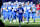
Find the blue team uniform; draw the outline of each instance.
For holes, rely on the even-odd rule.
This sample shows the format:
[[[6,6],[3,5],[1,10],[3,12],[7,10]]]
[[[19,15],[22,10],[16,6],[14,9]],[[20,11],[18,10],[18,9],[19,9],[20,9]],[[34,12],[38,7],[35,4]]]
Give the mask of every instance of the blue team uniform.
[[[30,16],[30,12],[29,11],[31,10],[31,6],[30,5],[28,6],[29,5],[26,6],[27,12],[26,10],[27,16],[27,22],[29,20]]]
[[[35,21],[35,17],[36,7],[34,8],[32,8],[32,18],[34,18],[34,23]]]
[[[6,13],[7,15],[5,8],[7,7],[5,6],[6,7],[2,6],[3,16],[5,21],[5,18],[7,18],[7,16]]]
[[[18,19],[19,17],[18,13],[17,12],[16,15]],[[16,9],[18,9],[18,5],[16,5]]]
[[[30,5],[33,9],[33,3],[31,6],[31,3]],[[30,16],[31,18],[32,15],[32,10]]]
[[[11,22],[11,18],[12,14],[11,12],[12,10],[12,6],[10,5],[11,6],[7,5],[8,14],[8,18],[9,18]]]
[[[23,6],[24,11],[23,15],[25,19],[27,16],[26,10],[26,6]]]
[[[18,8],[17,12],[19,12],[19,24],[21,19],[22,22],[23,13],[24,9],[22,8]]]
[[[7,10],[6,12],[6,20],[7,18]],[[6,5],[5,5],[6,7],[8,6]]]
[[[12,11],[13,15],[13,19],[17,20],[16,19],[16,9],[17,9],[16,5],[14,6],[13,7],[13,13]]]

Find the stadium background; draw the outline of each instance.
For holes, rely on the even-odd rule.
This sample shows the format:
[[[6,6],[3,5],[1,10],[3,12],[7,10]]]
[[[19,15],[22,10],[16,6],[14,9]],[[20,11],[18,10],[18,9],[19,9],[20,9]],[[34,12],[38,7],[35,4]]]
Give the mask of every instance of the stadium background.
[[[35,26],[36,25],[40,25],[40,18],[38,18],[37,20],[36,18],[36,23],[31,22],[32,21],[34,21],[34,19],[30,19],[30,21],[28,25],[31,25],[29,24],[32,23],[30,24]],[[38,4],[36,3],[40,1],[40,0],[18,0],[18,2],[25,2],[30,1],[31,3],[31,1],[36,4]],[[15,2],[17,0],[1,0],[1,5],[2,7],[3,2],[7,2],[10,1]],[[6,23],[3,23],[8,26],[11,25],[9,26],[14,25],[20,25],[18,24],[13,24],[13,22],[10,24],[7,20]],[[23,24],[22,23],[21,21],[21,25],[26,25],[27,25],[26,22]],[[0,8],[0,15],[1,15],[1,7]],[[3,18],[0,19],[3,21]],[[36,16],[35,15],[35,17],[36,17]],[[37,23],[37,21],[38,21],[38,22]],[[17,21],[17,23],[18,23],[18,22]],[[1,16],[0,16],[0,17],[1,17]]]

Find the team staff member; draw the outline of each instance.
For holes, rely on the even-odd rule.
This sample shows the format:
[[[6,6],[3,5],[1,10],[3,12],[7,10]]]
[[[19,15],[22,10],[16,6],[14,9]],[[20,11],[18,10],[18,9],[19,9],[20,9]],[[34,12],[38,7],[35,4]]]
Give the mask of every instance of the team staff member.
[[[36,15],[38,18],[39,14],[39,10],[40,12],[39,7],[39,2],[36,6]]]

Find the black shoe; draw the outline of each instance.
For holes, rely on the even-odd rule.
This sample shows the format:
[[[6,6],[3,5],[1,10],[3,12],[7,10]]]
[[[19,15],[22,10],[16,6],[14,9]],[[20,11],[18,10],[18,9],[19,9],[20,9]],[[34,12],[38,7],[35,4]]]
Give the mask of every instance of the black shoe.
[[[34,22],[35,24],[35,21]]]
[[[21,27],[21,24],[19,22],[19,27]]]
[[[33,18],[32,17],[32,19],[33,19]]]
[[[27,23],[28,25],[28,22]]]

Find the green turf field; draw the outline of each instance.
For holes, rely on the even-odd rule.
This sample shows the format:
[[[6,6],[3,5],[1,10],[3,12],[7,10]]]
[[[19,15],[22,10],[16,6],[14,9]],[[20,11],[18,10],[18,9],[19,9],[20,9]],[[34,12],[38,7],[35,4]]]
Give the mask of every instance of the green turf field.
[[[40,25],[40,18],[36,18],[35,22],[34,24],[34,19],[30,18],[29,21],[30,21],[28,25],[25,18],[25,23],[21,22],[21,26],[29,25],[32,26],[32,25],[35,26]],[[11,24],[9,21],[7,21],[4,23],[3,20],[4,22],[3,18],[0,18],[0,21],[1,19],[5,26],[19,26],[19,22],[17,20],[16,23],[13,23],[13,19]]]

